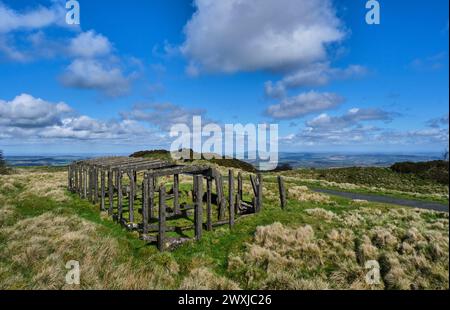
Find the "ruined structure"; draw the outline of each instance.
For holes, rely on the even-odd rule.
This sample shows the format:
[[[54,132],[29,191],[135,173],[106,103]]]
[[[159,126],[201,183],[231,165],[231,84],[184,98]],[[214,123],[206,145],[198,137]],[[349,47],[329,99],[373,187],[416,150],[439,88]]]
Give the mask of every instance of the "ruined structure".
[[[237,187],[236,189],[234,172],[230,170],[225,182],[228,183],[228,195],[225,195],[224,178],[217,169],[211,168],[205,165],[178,165],[167,161],[124,157],[105,157],[74,162],[68,166],[68,189],[82,198],[99,205],[101,211],[107,212],[113,219],[128,229],[139,232],[140,238],[150,243],[156,243],[161,251],[168,249],[191,239],[201,240],[203,229],[211,230],[216,226],[228,224],[231,228],[237,219],[246,215],[261,211],[263,203],[262,186],[262,178],[260,174],[250,176],[253,191],[251,201],[244,201],[243,180],[241,173],[237,174]],[[193,178],[193,187],[180,191],[180,175],[187,175]],[[170,225],[179,221],[183,219],[191,225]],[[181,200],[189,200],[181,204]],[[185,233],[191,231],[191,236]]]

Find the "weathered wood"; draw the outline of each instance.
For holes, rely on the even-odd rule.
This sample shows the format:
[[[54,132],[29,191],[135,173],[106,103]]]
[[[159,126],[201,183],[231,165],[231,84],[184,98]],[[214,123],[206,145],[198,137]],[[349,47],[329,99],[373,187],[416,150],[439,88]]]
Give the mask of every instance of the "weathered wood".
[[[229,170],[228,182],[229,192],[229,198],[228,196],[229,204],[229,222],[230,228],[234,226],[235,209],[234,202],[235,199],[234,194],[234,175],[233,170]]]
[[[207,230],[210,231],[212,230],[212,181],[211,177],[208,177],[207,180],[207,204]]]
[[[201,175],[196,175],[194,181],[194,188],[196,189],[195,198],[195,210],[194,217],[195,233],[195,237],[197,241],[201,239],[202,235],[203,217],[203,205],[202,201],[203,193],[203,176]]]
[[[257,188],[257,183],[254,176],[252,175],[250,175],[250,179],[254,194],[255,197],[257,197],[258,193],[257,194],[258,189]]]
[[[241,204],[243,199],[243,181],[241,172],[239,172],[238,175],[238,186],[237,191],[236,208],[236,213],[241,208]]]
[[[149,190],[149,186],[148,184],[149,178],[147,173],[144,174],[144,179],[142,185],[143,198],[142,201],[142,207],[143,227],[143,233],[146,234],[148,233],[149,218],[148,217],[149,213],[148,208]]]
[[[99,177],[98,172],[99,172],[97,167],[94,167],[93,170],[94,185],[93,194],[94,196],[93,203],[96,204],[98,203],[99,190],[98,181]]]
[[[263,181],[261,173],[258,173],[257,177],[258,181],[257,186],[257,212],[261,212],[261,211],[263,207]]]
[[[177,174],[174,175],[173,194],[173,205],[175,215],[180,213],[179,208],[179,175]]]
[[[114,195],[113,176],[113,172],[110,170],[108,170],[108,185],[109,203],[109,208],[108,213],[111,217],[113,214],[113,209]]]
[[[148,199],[148,216],[149,220],[154,218],[154,195],[156,183],[154,183],[154,178],[150,176],[149,175],[148,186],[148,194],[149,192]]]
[[[122,220],[123,206],[123,198],[122,181],[122,177],[123,175],[121,171],[120,170],[117,174],[117,179],[118,197],[118,208],[117,206],[118,214],[118,218],[120,222]]]
[[[87,191],[88,183],[87,185],[88,172],[86,168],[84,168],[83,171],[83,198],[86,199],[87,197]]]
[[[105,171],[103,170],[101,170],[101,211],[105,211]]]
[[[161,185],[159,189],[159,219],[158,226],[159,230],[158,235],[158,248],[161,252],[165,250],[165,244],[166,222],[166,214],[165,193],[165,189],[164,185]]]
[[[280,176],[278,176],[278,183],[280,199],[280,205],[282,209],[285,209],[286,205],[286,192],[283,178]]]
[[[135,191],[136,187],[135,186],[135,178],[134,171],[128,171],[127,174],[130,180],[130,184],[129,201],[129,207],[128,211],[129,218],[129,222],[132,223],[134,222],[134,207]]]
[[[213,170],[213,175],[215,180],[216,190],[219,208],[218,213],[218,220],[221,220],[225,219],[225,215],[226,203],[224,196],[223,187],[223,181],[222,176],[217,170]]]

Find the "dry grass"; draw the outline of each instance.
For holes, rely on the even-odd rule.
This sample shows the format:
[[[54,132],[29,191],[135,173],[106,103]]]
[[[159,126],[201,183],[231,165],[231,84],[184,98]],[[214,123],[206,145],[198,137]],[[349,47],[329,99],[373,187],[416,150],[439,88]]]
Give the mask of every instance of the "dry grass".
[[[178,266],[174,261],[169,269],[158,265],[137,264],[131,259],[120,260],[121,249],[117,240],[104,234],[96,224],[83,220],[76,216],[62,216],[49,212],[37,217],[21,220],[14,225],[0,230],[0,235],[5,243],[5,248],[0,255],[1,260],[0,269],[0,284],[3,289],[27,288],[34,289],[71,289],[75,287],[65,283],[65,276],[68,270],[64,266],[69,259],[79,261],[81,272],[81,284],[78,288],[101,289],[142,289],[169,288],[174,286],[174,276],[178,270]],[[11,273],[11,266],[15,272]]]
[[[330,203],[331,200],[330,200],[329,196],[323,194],[310,191],[306,186],[293,186],[288,188],[288,194],[290,199],[296,200],[302,202],[328,203]]]
[[[190,290],[235,290],[239,289],[238,284],[224,277],[218,276],[213,273],[210,269],[203,267],[192,270],[188,276],[184,279],[179,289]]]
[[[235,274],[245,274],[246,288],[281,289],[313,289],[318,288],[353,289],[448,289],[448,250],[448,214],[439,214],[434,212],[400,209],[393,209],[386,212],[371,208],[365,208],[344,212],[339,215],[327,210],[307,209],[307,213],[320,219],[340,223],[339,227],[330,227],[323,221],[314,228],[309,225],[292,228],[286,227],[279,223],[257,228],[253,241],[247,245],[246,251],[239,256],[229,256],[229,270]],[[374,285],[367,284],[365,280],[366,273],[365,263],[371,260],[377,260],[381,268],[381,283]],[[429,225],[434,225],[433,231],[429,230]]]

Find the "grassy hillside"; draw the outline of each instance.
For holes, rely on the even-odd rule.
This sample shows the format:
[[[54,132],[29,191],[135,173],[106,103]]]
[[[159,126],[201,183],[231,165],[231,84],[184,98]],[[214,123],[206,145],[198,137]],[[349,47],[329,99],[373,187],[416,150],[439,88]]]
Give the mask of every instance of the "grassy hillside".
[[[420,200],[435,201],[444,203],[448,203],[449,186],[430,178],[425,178],[415,173],[399,173],[389,168],[367,167],[354,167],[350,168],[320,169],[299,169],[281,173],[299,184],[348,191],[382,194]]]
[[[35,168],[18,170],[11,176],[0,176],[0,289],[71,289],[65,282],[65,263],[69,260],[79,260],[81,269],[81,288],[136,289],[224,289],[228,288],[255,289],[422,289],[427,288],[448,289],[449,229],[448,213],[439,213],[330,197],[312,192],[306,187],[296,183],[295,178],[287,178],[288,206],[284,211],[279,208],[274,174],[266,174],[264,185],[264,209],[262,213],[239,220],[231,231],[226,227],[217,228],[212,232],[204,232],[204,238],[199,242],[186,244],[171,253],[159,253],[153,245],[146,245],[133,234],[122,229],[94,206],[65,191],[67,176],[64,171]],[[381,267],[381,283],[369,286],[365,281],[365,262],[376,259]],[[182,179],[182,188],[189,188],[187,181]]]
[[[201,159],[203,161],[220,166],[229,168],[238,169],[248,172],[257,172],[254,166],[244,161],[232,158],[218,158],[210,159],[206,160],[202,154]],[[146,158],[173,161],[170,152],[165,150],[151,150],[149,151],[140,151],[132,154],[130,157],[139,158]],[[188,150],[190,154],[190,158],[181,162],[188,163],[193,162],[194,154],[193,150]]]

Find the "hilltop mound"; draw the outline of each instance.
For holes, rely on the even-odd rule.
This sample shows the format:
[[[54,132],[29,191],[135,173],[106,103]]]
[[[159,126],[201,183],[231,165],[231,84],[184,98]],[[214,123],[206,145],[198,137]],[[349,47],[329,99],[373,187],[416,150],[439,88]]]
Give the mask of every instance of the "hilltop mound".
[[[428,180],[434,181],[445,185],[449,185],[449,161],[437,160],[436,161],[420,162],[415,163],[413,162],[404,162],[396,163],[390,167],[395,172],[405,174],[413,174],[423,179]]]
[[[214,164],[225,167],[240,169],[247,172],[256,172],[256,168],[252,165],[244,161],[232,158],[224,158],[206,159],[202,153],[201,159]],[[172,161],[171,153],[166,150],[147,150],[145,151],[139,151],[134,153],[130,155],[130,157],[139,158],[148,158],[166,160]],[[188,163],[193,161],[196,153],[191,149],[189,151],[190,155],[190,159],[184,160],[184,162]],[[215,157],[219,157],[218,155]]]

